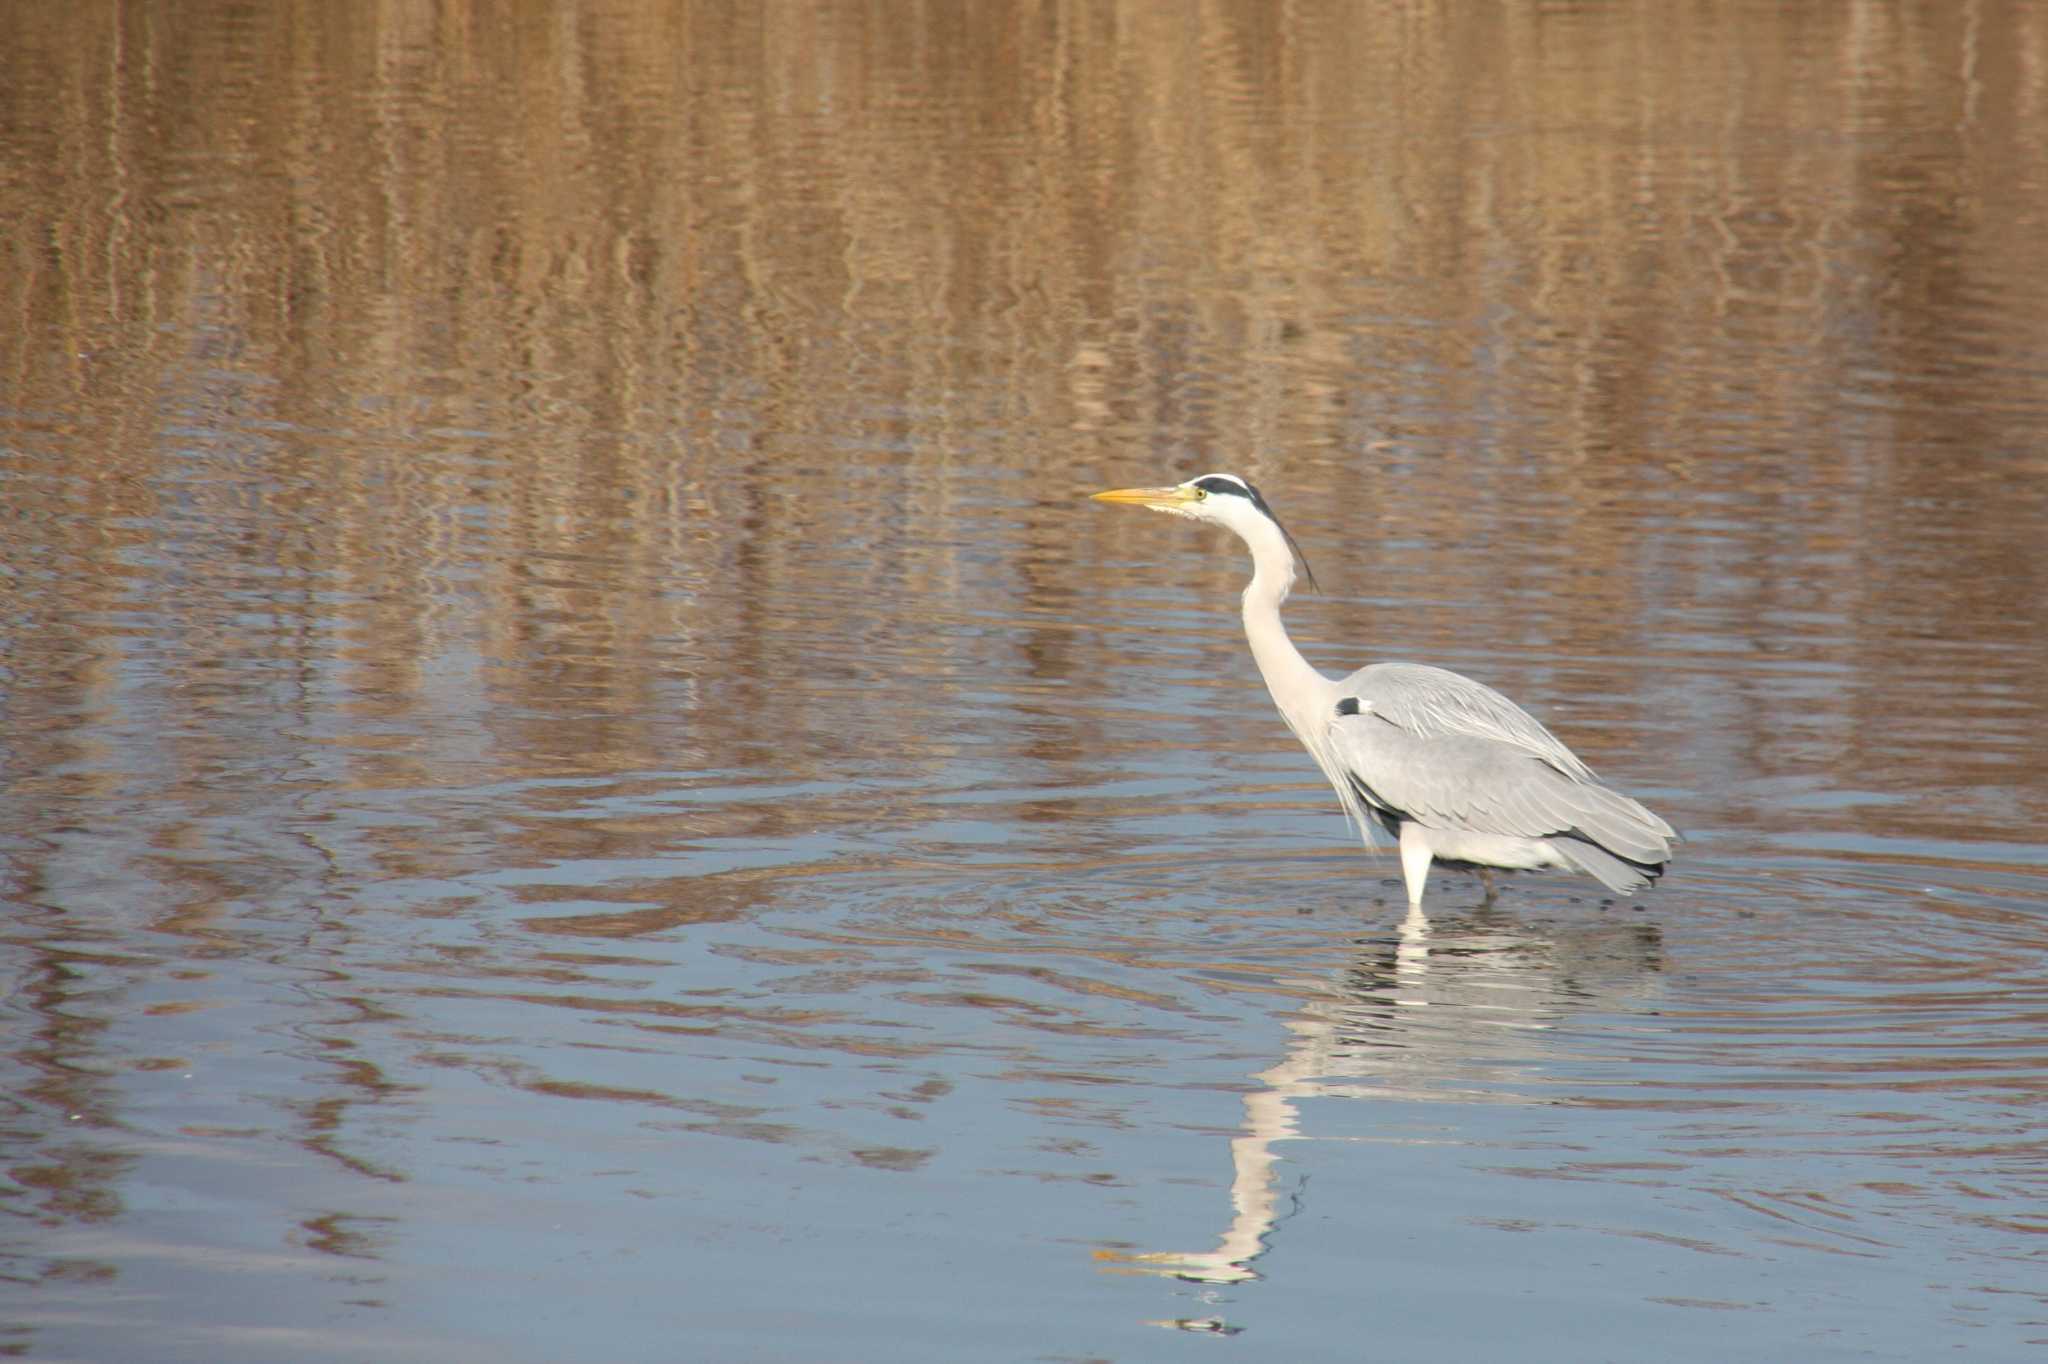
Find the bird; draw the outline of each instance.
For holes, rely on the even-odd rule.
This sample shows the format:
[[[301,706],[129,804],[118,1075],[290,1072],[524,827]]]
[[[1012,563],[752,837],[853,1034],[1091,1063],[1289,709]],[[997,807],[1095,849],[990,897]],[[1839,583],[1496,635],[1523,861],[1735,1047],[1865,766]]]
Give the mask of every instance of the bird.
[[[1099,502],[1145,508],[1228,528],[1249,548],[1254,571],[1242,598],[1243,623],[1252,654],[1281,717],[1331,783],[1352,825],[1369,849],[1379,831],[1394,841],[1411,913],[1419,915],[1432,863],[1478,872],[1492,900],[1491,870],[1561,869],[1589,875],[1619,895],[1653,884],[1671,859],[1675,830],[1643,805],[1601,783],[1587,765],[1519,705],[1482,683],[1442,667],[1406,662],[1376,662],[1335,680],[1315,669],[1290,640],[1279,610],[1296,582],[1296,559],[1314,587],[1307,560],[1257,488],[1239,475],[1214,472],[1168,487],[1117,488],[1090,495]]]

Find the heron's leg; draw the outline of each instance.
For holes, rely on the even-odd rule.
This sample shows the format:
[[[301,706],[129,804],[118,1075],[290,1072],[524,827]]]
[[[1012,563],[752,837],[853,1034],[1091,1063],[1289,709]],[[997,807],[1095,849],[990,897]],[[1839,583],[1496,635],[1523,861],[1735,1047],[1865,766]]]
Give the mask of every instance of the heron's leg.
[[[1432,853],[1426,842],[1426,835],[1419,825],[1412,822],[1403,822],[1400,827],[1399,842],[1402,870],[1411,911],[1419,911],[1432,858]]]
[[[1490,907],[1496,902],[1498,887],[1490,868],[1479,867],[1476,872],[1483,886],[1483,893],[1482,907]]]

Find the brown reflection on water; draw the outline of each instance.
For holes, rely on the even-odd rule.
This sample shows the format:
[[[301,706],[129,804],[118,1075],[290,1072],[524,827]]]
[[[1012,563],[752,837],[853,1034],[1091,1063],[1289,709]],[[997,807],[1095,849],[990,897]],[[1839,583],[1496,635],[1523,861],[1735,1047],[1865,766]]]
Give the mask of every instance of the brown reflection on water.
[[[1915,729],[1969,724],[1977,701],[1867,684],[1928,658],[1927,637],[2014,653],[1933,657],[2020,690],[1987,704],[2037,709],[2047,626],[2039,343],[2048,287],[2023,259],[2042,221],[2041,18],[2027,7],[1930,5],[1700,13],[1675,26],[1661,7],[1478,14],[1452,7],[1070,11],[1054,5],[912,24],[841,7],[613,6],[558,24],[489,6],[336,18],[321,7],[17,15],[9,82],[5,311],[25,341],[6,362],[16,453],[18,711],[97,715],[136,633],[176,640],[161,677],[202,731],[177,736],[181,772],[209,769],[207,706],[246,708],[258,678],[320,661],[349,777],[368,786],[434,785],[452,755],[418,733],[477,686],[492,702],[470,761],[510,772],[759,765],[819,776],[870,756],[846,731],[881,676],[948,673],[902,620],[833,618],[846,600],[954,601],[992,586],[973,570],[984,521],[1018,499],[1056,500],[1110,471],[1234,464],[1267,481],[1340,565],[1336,591],[1457,602],[1455,619],[1339,607],[1331,636],[1428,655],[1539,626],[1574,656],[1632,655],[1662,616],[1713,601],[1716,629],[1774,635],[1786,617],[1825,616],[1849,741],[1831,756],[1861,789],[1914,789],[1943,775]],[[1132,536],[1062,506],[1005,572],[1020,599],[1071,601]],[[1018,660],[1059,678],[1112,675],[1100,648],[1025,616]],[[110,780],[109,762],[61,763],[69,738],[47,733],[16,766],[79,791]],[[1228,554],[1174,555],[1169,582],[1223,601],[1239,571]],[[1695,556],[1659,547],[1685,508],[1728,521]],[[1511,529],[1535,607],[1478,552]],[[1566,695],[1640,684],[1593,671],[1564,677]],[[216,432],[198,461],[180,431]]]

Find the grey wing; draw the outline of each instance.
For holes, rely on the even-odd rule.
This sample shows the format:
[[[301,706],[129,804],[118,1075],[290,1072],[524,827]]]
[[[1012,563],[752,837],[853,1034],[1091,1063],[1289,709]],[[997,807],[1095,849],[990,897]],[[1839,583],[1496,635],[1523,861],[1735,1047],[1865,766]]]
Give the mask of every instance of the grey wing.
[[[1565,774],[1592,781],[1593,772],[1541,724],[1510,699],[1491,688],[1455,672],[1428,665],[1387,662],[1363,668],[1340,682],[1341,697],[1349,697],[1418,737],[1470,736],[1493,739],[1535,753]]]
[[[1348,678],[1327,732],[1327,744],[1357,797],[1390,828],[1407,819],[1429,827],[1533,838],[1569,838],[1591,843],[1631,863],[1652,867],[1669,860],[1672,828],[1640,804],[1599,784],[1587,767],[1531,717],[1500,694],[1451,672],[1417,665],[1381,665]]]

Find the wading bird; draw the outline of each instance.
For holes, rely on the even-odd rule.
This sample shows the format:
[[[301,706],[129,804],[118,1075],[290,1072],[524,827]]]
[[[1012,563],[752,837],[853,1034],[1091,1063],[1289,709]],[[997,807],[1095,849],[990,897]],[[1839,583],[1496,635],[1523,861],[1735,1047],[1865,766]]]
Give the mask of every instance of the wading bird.
[[[1333,681],[1313,668],[1290,641],[1279,612],[1295,580],[1296,545],[1254,486],[1232,474],[1209,474],[1172,487],[1119,489],[1093,494],[1095,501],[1138,506],[1227,527],[1246,542],[1255,570],[1241,602],[1250,649],[1281,715],[1330,780],[1351,821],[1369,847],[1375,824],[1396,841],[1411,912],[1419,910],[1432,861],[1479,871],[1491,897],[1490,869],[1564,868],[1588,874],[1619,894],[1654,882],[1669,861],[1674,829],[1640,804],[1600,784],[1586,765],[1519,706],[1489,687],[1443,668],[1409,663],[1379,663]]]

